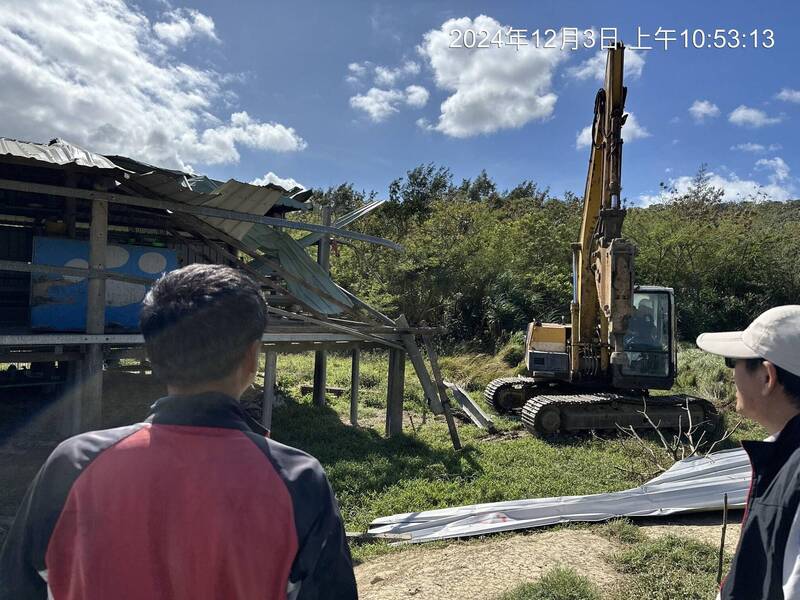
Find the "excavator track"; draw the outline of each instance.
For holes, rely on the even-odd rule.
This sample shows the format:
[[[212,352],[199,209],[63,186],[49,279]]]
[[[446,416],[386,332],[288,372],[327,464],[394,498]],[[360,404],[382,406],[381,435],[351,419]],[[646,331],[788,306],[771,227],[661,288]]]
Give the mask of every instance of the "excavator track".
[[[516,412],[523,407],[528,400],[535,394],[536,386],[536,380],[529,377],[516,376],[518,377],[512,377],[498,378],[489,383],[484,392],[484,396],[488,404],[499,414],[508,414]]]
[[[690,427],[687,403],[691,414],[691,427],[701,427],[706,433],[705,439],[712,439],[718,432],[721,421],[714,405],[706,400],[688,395],[652,396],[617,393],[598,393],[594,394],[556,394],[536,396],[527,401],[522,411],[522,420],[525,427],[533,435],[544,436],[582,431],[615,429],[619,427],[641,429],[652,429],[652,425],[641,412],[646,411],[651,421],[660,428],[687,431]]]

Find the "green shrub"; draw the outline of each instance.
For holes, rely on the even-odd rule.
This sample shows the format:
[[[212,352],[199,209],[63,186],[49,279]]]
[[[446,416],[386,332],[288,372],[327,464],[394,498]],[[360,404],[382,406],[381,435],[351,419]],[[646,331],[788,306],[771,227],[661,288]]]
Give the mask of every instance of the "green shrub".
[[[497,600],[600,600],[601,596],[597,587],[587,578],[577,573],[572,568],[556,567],[544,573],[538,581],[531,583],[526,583],[501,596]]]

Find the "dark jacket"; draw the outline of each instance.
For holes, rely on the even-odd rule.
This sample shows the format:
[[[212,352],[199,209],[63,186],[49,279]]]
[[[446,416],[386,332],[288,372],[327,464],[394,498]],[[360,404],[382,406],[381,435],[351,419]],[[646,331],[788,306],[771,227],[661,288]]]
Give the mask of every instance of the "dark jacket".
[[[791,526],[800,505],[800,416],[796,416],[788,422],[775,442],[746,441],[741,444],[750,457],[753,473],[749,495],[738,548],[721,590],[721,599],[753,600],[764,599],[779,600],[784,598],[782,587],[785,550]]]
[[[357,598],[350,554],[336,501],[321,465],[311,456],[255,434],[236,400],[221,394],[211,393],[189,397],[165,397],[155,403],[147,420],[131,426],[82,434],[59,444],[39,472],[20,507],[0,557],[0,599],[47,599],[49,589],[56,600],[127,599],[266,599]]]

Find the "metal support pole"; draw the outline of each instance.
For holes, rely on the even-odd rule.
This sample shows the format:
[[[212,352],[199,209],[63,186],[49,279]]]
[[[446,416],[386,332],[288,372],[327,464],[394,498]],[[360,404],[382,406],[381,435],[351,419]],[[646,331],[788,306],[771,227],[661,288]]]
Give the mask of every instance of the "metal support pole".
[[[316,351],[315,356],[313,394],[313,404],[319,406],[324,406],[325,402],[327,371],[327,353],[324,351]],[[327,274],[330,269],[330,237],[327,235],[323,235],[319,242],[318,249],[318,263]],[[322,217],[323,225],[330,226],[331,220],[331,210],[330,206],[324,206],[322,210]]]
[[[404,380],[405,370],[405,352],[399,350],[391,349],[389,352],[389,362],[387,394],[386,432],[387,436],[393,436],[402,433],[403,409]]]
[[[87,349],[85,362],[82,376],[83,394],[80,419],[82,431],[101,425],[102,412],[103,346],[99,344],[90,344]],[[108,228],[108,203],[104,201],[92,202],[92,218],[90,228],[89,268],[100,272],[105,271]],[[88,283],[86,334],[105,334],[106,281],[105,277],[89,276]]]
[[[275,391],[277,367],[277,353],[268,349],[265,353],[265,362],[262,417],[262,425],[271,432],[272,413],[275,400]]]
[[[356,347],[352,351],[351,385],[350,418],[350,422],[352,426],[357,426],[358,422],[358,402],[360,383],[360,348]]]

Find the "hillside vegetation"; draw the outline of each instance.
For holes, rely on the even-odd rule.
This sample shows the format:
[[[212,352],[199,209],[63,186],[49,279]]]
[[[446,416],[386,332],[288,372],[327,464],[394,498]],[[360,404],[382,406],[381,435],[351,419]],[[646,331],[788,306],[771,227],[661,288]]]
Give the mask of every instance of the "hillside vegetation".
[[[583,201],[570,193],[558,199],[528,180],[511,190],[500,192],[487,173],[455,185],[448,169],[422,164],[391,184],[389,202],[350,227],[397,241],[406,248],[401,254],[376,246],[339,245],[332,261],[333,274],[338,282],[389,314],[405,313],[411,323],[423,321],[444,328],[443,342],[452,350],[464,345],[493,353],[533,317],[548,321],[567,317],[571,294],[571,245],[578,237]],[[739,329],[768,307],[795,302],[800,295],[800,201],[778,203],[759,196],[723,203],[723,191],[712,186],[702,166],[686,193],[664,188],[663,202],[646,207],[629,207],[623,234],[637,245],[635,282],[675,288],[680,338],[692,342],[700,331]],[[318,203],[332,203],[339,216],[371,198],[345,184],[318,194]]]

